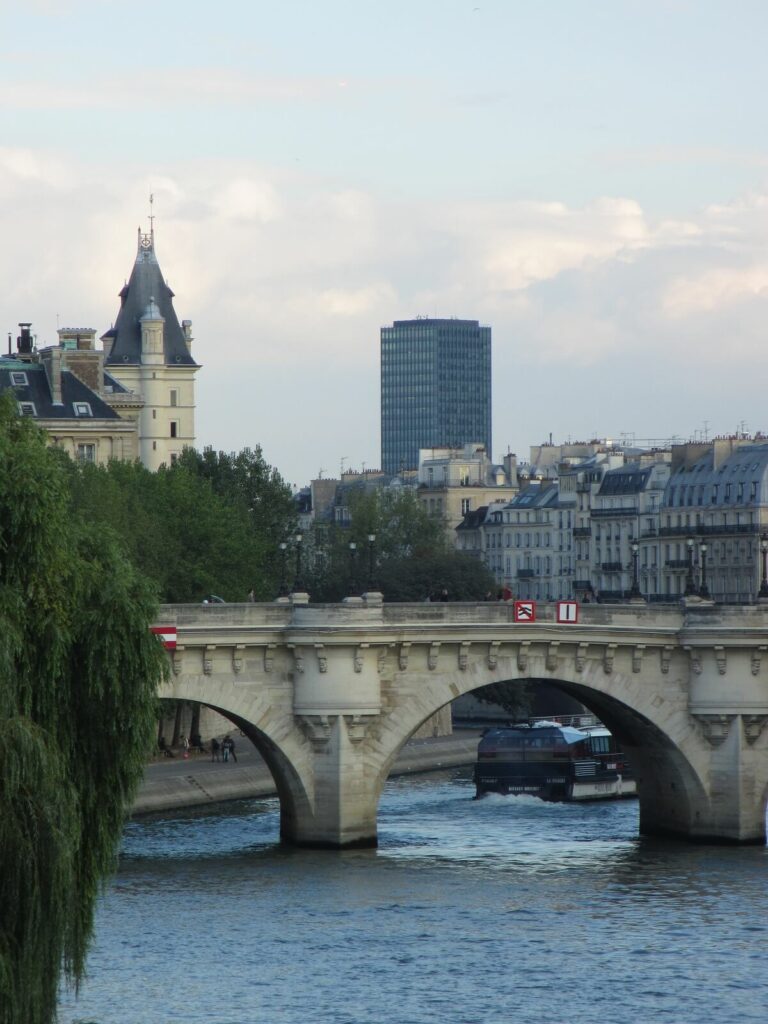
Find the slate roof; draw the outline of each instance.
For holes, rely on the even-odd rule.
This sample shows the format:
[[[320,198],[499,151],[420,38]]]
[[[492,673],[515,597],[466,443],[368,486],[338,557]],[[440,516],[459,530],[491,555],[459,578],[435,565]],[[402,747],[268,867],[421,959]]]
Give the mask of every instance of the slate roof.
[[[120,420],[120,416],[102,399],[69,370],[62,369],[62,403],[54,405],[45,368],[40,364],[0,357],[0,393],[12,389],[18,402],[30,402],[34,404],[36,419],[75,419],[86,421],[94,419],[107,420]],[[88,403],[92,416],[76,415],[74,403]],[[14,384],[11,374],[26,374],[26,384]]]
[[[553,507],[557,506],[559,497],[559,486],[554,483],[531,484],[508,503],[504,508],[516,510],[524,509]]]
[[[649,466],[641,468],[639,463],[629,463],[623,466],[606,472],[598,492],[599,496],[634,494],[639,493],[644,490],[653,468]]]
[[[714,455],[712,447],[691,467],[680,467],[670,478],[664,495],[663,506],[676,507],[768,505],[768,444],[741,445],[723,460],[716,471],[714,467]]]
[[[139,364],[141,360],[141,329],[140,320],[153,299],[164,319],[164,360],[166,365],[197,365],[189,352],[182,328],[173,307],[173,292],[166,283],[161,272],[154,249],[154,234],[147,235],[139,232],[139,245],[136,259],[129,281],[120,292],[121,305],[114,326],[101,337],[113,340],[111,351],[104,365],[115,368],[124,365]]]

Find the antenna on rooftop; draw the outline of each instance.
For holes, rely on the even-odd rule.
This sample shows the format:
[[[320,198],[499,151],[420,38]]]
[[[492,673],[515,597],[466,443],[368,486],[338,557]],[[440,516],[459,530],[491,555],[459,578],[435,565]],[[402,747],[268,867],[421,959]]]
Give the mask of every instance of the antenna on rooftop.
[[[150,233],[153,238],[154,230],[154,217],[153,208],[154,198],[153,193],[150,193],[149,198],[150,214],[149,212]]]

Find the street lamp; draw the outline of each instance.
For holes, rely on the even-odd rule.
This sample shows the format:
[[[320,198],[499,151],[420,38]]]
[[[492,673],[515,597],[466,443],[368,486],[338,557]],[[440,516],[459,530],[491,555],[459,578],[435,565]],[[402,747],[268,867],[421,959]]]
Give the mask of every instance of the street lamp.
[[[286,542],[280,542],[279,546],[281,562],[281,570],[280,581],[279,596],[284,597],[288,595],[287,572],[287,548],[288,546]]]
[[[630,591],[630,599],[642,598],[638,580],[638,568],[639,546],[638,541],[633,538],[630,541],[630,547],[632,559],[632,585]]]
[[[685,592],[686,597],[696,596],[697,591],[694,580],[693,559],[694,540],[691,536],[686,539],[687,553],[687,574]]]
[[[370,593],[375,589],[374,572],[375,559],[374,558],[374,548],[376,537],[375,533],[369,533],[367,537],[368,543],[368,574],[367,589]]]
[[[710,600],[710,595],[707,584],[706,571],[706,563],[708,547],[707,542],[701,542],[699,549],[701,557],[701,583],[699,591],[699,596],[703,599]]]
[[[356,571],[357,565],[356,561],[357,555],[357,545],[355,541],[349,542],[350,562],[350,583],[350,596],[356,596],[357,590]]]
[[[762,576],[760,588],[758,594],[758,599],[764,599],[768,600],[768,535],[762,534],[760,541],[760,545],[762,565]]]
[[[295,533],[296,549],[296,569],[293,587],[294,593],[301,593],[304,587],[301,570],[302,554],[302,546],[303,536],[301,532]]]

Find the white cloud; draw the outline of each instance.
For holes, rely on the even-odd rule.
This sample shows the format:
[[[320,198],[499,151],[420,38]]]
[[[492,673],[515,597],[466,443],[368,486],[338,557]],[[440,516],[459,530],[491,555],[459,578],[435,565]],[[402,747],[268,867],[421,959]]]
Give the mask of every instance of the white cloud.
[[[268,457],[297,480],[344,454],[373,466],[377,462],[379,326],[419,314],[476,318],[494,327],[497,405],[494,417],[503,447],[525,428],[543,436],[561,423],[573,435],[629,428],[658,436],[667,420],[676,433],[715,415],[698,407],[716,396],[728,424],[746,417],[756,427],[763,408],[760,381],[768,368],[763,339],[768,307],[768,197],[758,193],[692,216],[655,221],[631,198],[603,198],[577,209],[560,202],[403,203],[245,161],[195,162],[157,168],[128,166],[118,172],[19,149],[0,150],[0,196],[3,200],[5,245],[0,253],[2,330],[14,332],[17,321],[31,319],[42,341],[55,340],[56,319],[106,329],[117,314],[118,291],[133,265],[137,224],[147,227],[148,195],[153,192],[158,258],[175,292],[178,315],[194,319],[195,354],[204,366],[200,380],[199,441],[232,448],[264,441]],[[694,366],[712,370],[707,386],[677,385]],[[739,358],[750,361],[749,383],[729,391]],[[675,384],[675,401],[653,398]],[[609,411],[623,422],[603,423]]]

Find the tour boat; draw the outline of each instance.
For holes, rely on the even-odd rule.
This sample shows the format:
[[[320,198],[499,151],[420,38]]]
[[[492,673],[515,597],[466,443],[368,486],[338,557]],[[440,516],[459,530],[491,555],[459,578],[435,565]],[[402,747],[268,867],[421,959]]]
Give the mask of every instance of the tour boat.
[[[535,796],[548,801],[582,801],[636,796],[636,785],[626,758],[617,746],[612,734],[602,725],[579,727],[552,720],[488,729],[480,740],[474,775],[477,798],[489,793]]]

